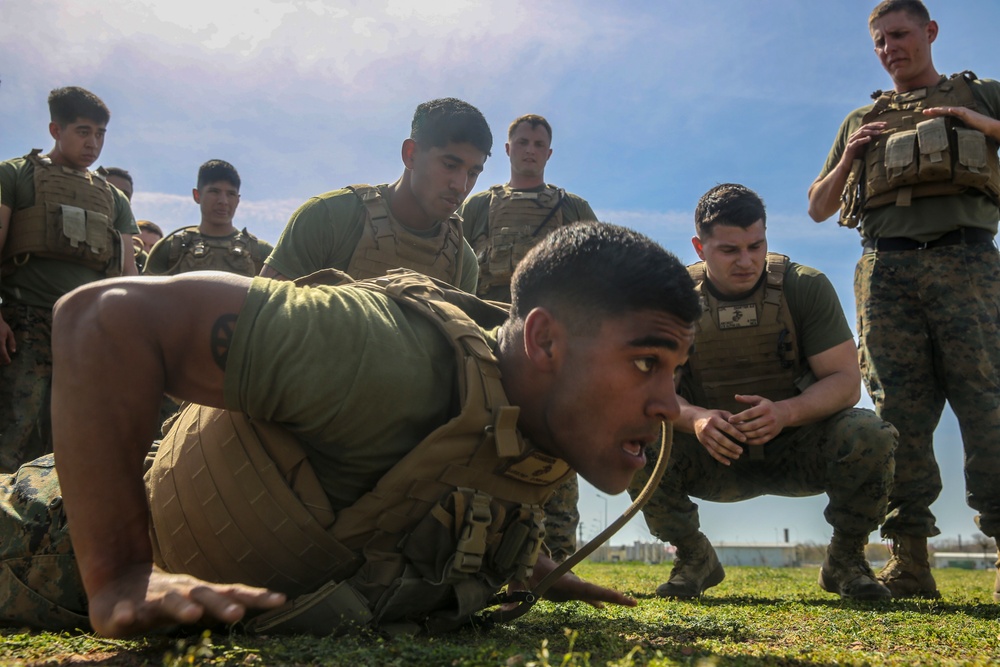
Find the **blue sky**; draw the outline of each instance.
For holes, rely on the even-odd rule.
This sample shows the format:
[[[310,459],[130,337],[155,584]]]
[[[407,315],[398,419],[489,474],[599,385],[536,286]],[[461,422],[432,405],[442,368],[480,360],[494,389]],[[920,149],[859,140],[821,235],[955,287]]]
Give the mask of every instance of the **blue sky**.
[[[770,247],[828,273],[853,324],[852,274],[860,250],[856,234],[828,222],[817,226],[806,216],[806,190],[821,168],[842,117],[867,101],[872,90],[892,85],[875,58],[865,22],[874,1],[728,0],[636,2],[461,1],[415,2],[376,0],[263,2],[108,0],[7,0],[0,7],[0,160],[51,147],[46,96],[53,87],[78,84],[102,96],[113,112],[101,165],[127,167],[136,178],[135,217],[154,220],[167,230],[199,221],[190,194],[199,164],[214,157],[229,160],[241,171],[243,197],[235,222],[274,243],[291,212],[308,197],[349,184],[391,182],[403,171],[398,153],[416,104],[435,97],[458,96],[480,107],[493,128],[496,143],[476,191],[506,180],[510,170],[502,147],[508,122],[522,113],[541,113],[555,126],[547,180],[587,198],[601,219],[638,228],[691,262],[692,211],[699,195],[718,182],[737,181],[756,189],[767,202]],[[702,527],[714,541],[772,541],[787,527],[793,540],[827,541],[830,532],[821,515],[826,497],[806,499],[764,499],[731,505],[702,504]],[[942,29],[933,51],[939,72],[972,69],[982,77],[1000,78],[1000,59],[994,46],[1000,6],[995,0],[931,1],[929,7]],[[947,412],[936,442],[946,488],[934,508],[945,536],[973,534],[972,511],[965,506],[961,448],[955,419]],[[581,503],[585,536],[592,536],[604,523],[605,501],[586,488]],[[639,517],[615,537],[615,542],[649,538]],[[628,504],[621,495],[606,502],[609,518]]]

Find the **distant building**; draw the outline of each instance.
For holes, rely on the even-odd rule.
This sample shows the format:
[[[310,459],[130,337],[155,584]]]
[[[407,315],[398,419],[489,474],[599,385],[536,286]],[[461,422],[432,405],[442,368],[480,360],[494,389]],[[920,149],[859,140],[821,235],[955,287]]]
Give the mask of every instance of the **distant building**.
[[[716,543],[714,547],[721,563],[726,566],[794,567],[802,565],[801,551],[798,545],[786,543],[762,544]]]
[[[801,550],[798,545],[785,543],[775,544],[731,544],[722,543],[714,545],[721,563],[726,566],[740,565],[768,567],[797,567],[802,565]],[[590,559],[595,562],[643,562],[652,564],[673,561],[676,549],[672,546],[659,541],[651,542],[636,541],[631,545],[602,545],[591,554]]]
[[[984,569],[982,570],[996,569],[997,551],[989,552],[936,552],[932,553],[932,567],[939,568]]]
[[[637,541],[630,545],[613,546],[606,544],[600,546],[589,556],[589,560],[596,562],[626,562],[633,561],[654,564],[666,561],[672,561],[675,548],[662,542],[643,542]]]

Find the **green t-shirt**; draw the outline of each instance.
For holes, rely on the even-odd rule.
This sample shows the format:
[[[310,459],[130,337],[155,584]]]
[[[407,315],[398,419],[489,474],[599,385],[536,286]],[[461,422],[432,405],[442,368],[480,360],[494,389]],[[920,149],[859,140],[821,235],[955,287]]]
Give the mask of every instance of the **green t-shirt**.
[[[853,332],[847,320],[835,289],[827,277],[818,270],[791,262],[785,275],[783,290],[795,328],[802,359],[822,353],[848,340],[853,340]]]
[[[478,238],[489,234],[489,212],[491,200],[491,192],[487,190],[476,194],[467,199],[459,209],[459,213],[463,219],[463,228],[465,237],[470,243],[474,244]],[[561,211],[565,224],[581,221],[596,221],[597,217],[587,201],[576,195],[567,192]],[[543,184],[535,188],[517,189],[522,192],[542,192],[547,186]]]
[[[225,382],[225,407],[284,425],[300,439],[336,511],[350,505],[371,487],[403,456],[452,415],[456,405],[457,380],[456,354],[450,343],[429,319],[402,307],[383,294],[348,286],[297,287],[289,282],[255,278],[236,326],[227,362]]]
[[[915,198],[907,208],[888,205],[865,211],[862,218],[861,227],[863,235],[868,238],[906,237],[921,242],[928,242],[960,227],[978,227],[996,233],[1000,210],[989,197],[977,191],[971,191],[966,194]],[[872,104],[852,111],[843,122],[819,177],[823,178],[836,167],[846,147],[849,136],[862,125],[862,117],[873,108]],[[1000,119],[1000,82],[986,79],[979,79],[969,83],[979,107],[978,111],[996,119]]]
[[[352,191],[343,188],[309,199],[291,216],[266,264],[286,278],[295,279],[325,268],[333,268],[346,271],[363,232],[367,214],[363,203]],[[473,251],[467,241],[463,240],[462,274],[458,288],[469,293],[475,294],[478,279],[478,265]],[[419,236],[434,236],[438,229],[422,232],[406,228],[409,232]],[[376,186],[388,201],[387,184]]]
[[[212,261],[213,256],[224,255],[231,252],[233,239],[239,234],[239,229],[225,236],[213,236],[198,233],[198,226],[189,226],[174,231],[158,241],[150,251],[143,270],[144,275],[173,275],[181,271],[171,271],[172,265],[170,259],[171,244],[176,235],[186,232],[193,232],[204,240],[205,248],[213,270],[236,272],[223,257],[216,261]],[[259,273],[272,250],[273,246],[251,234],[246,233],[252,240],[250,246],[254,269],[254,273],[250,277]],[[196,237],[192,235],[192,242]]]
[[[4,277],[0,283],[0,297],[12,303],[16,302],[39,308],[51,308],[60,297],[79,286],[104,278],[104,274],[73,262],[32,256],[10,275]],[[0,162],[0,203],[16,212],[35,205],[34,180],[34,165],[22,157]],[[139,233],[129,202],[117,188],[112,187],[113,205],[113,225],[120,233],[135,235]],[[132,252],[132,247],[125,247],[124,252]]]

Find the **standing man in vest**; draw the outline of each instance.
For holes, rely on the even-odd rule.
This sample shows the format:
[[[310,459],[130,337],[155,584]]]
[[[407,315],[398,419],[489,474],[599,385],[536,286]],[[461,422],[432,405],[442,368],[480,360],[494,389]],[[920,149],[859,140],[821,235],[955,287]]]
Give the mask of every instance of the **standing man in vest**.
[[[24,157],[0,162],[0,379],[0,471],[13,471],[18,465],[51,450],[51,424],[49,414],[51,367],[51,311],[56,300],[74,288],[107,277],[136,274],[131,237],[138,232],[127,198],[101,175],[87,170],[102,152],[110,111],[95,94],[76,86],[52,90],[48,99],[51,118],[48,131],[56,143],[47,155],[36,149]]]
[[[413,273],[336,286],[318,280],[313,286],[215,273],[187,274],[157,281],[133,280],[81,289],[57,306],[55,340],[57,373],[53,399],[59,480],[48,456],[0,478],[0,584],[0,618],[9,623],[86,628],[88,610],[94,629],[112,637],[180,623],[239,620],[247,609],[275,607],[284,596],[244,584],[268,587],[290,596],[317,589],[314,632],[333,632],[345,610],[364,625],[402,629],[457,627],[489,605],[499,587],[523,577],[536,582],[554,566],[540,551],[540,504],[572,467],[604,493],[620,493],[645,462],[644,450],[678,412],[673,375],[687,357],[699,308],[692,282],[678,259],[649,239],[623,227],[593,223],[562,228],[533,249],[518,268],[509,312]],[[145,425],[164,389],[200,403],[185,410],[216,416],[172,429],[144,483]],[[565,574],[550,591],[551,598],[634,605],[634,599]]]
[[[460,209],[465,235],[475,250],[479,264],[479,278],[478,295],[482,298],[505,302],[510,302],[510,283],[514,268],[527,251],[553,230],[571,222],[596,220],[596,216],[587,201],[560,188],[545,183],[544,169],[551,155],[552,130],[548,121],[540,115],[526,114],[515,119],[509,127],[505,150],[510,159],[510,179],[507,184],[494,186],[469,198]]]
[[[310,199],[294,213],[260,275],[280,279],[295,279],[325,268],[336,268],[356,279],[378,277],[395,268],[410,268],[474,294],[479,273],[471,247],[463,237],[460,218],[454,213],[475,184],[492,149],[492,135],[484,116],[472,105],[454,98],[443,98],[419,104],[413,116],[410,137],[404,141],[400,152],[405,171],[394,184],[349,186]]]
[[[862,366],[865,383],[880,416],[896,426],[900,433],[894,480],[882,536],[892,540],[893,557],[878,576],[897,597],[939,597],[927,556],[927,539],[940,533],[930,508],[943,487],[933,449],[933,434],[947,399],[959,421],[964,445],[967,503],[979,513],[976,520],[984,535],[1000,539],[1000,324],[996,315],[1000,296],[1000,259],[993,241],[1000,215],[1000,167],[996,156],[1000,130],[1000,83],[965,73],[947,78],[937,73],[930,49],[938,35],[938,26],[920,0],[888,0],[875,7],[868,21],[875,52],[895,88],[878,96],[875,103],[851,112],[842,124],[822,171],[809,189],[809,214],[821,222],[841,209],[840,224],[859,229],[865,249],[854,272]],[[993,597],[1000,602],[1000,574]]]
[[[479,262],[479,297],[507,303],[511,300],[510,283],[514,268],[527,251],[553,230],[571,222],[596,220],[596,216],[587,201],[562,189],[546,184],[543,171],[551,155],[552,130],[549,122],[541,115],[527,114],[515,119],[509,127],[505,150],[510,159],[510,179],[508,184],[495,186],[468,199],[460,210],[465,235],[472,245]],[[578,516],[579,484],[573,476],[553,497],[546,506],[546,546],[555,560],[560,561],[575,553]]]
[[[149,253],[143,273],[147,275],[172,275],[197,270],[219,270],[252,277],[259,273],[272,249],[270,244],[249,233],[246,229],[240,230],[234,226],[233,221],[240,199],[241,180],[235,167],[226,161],[213,159],[204,163],[199,169],[196,188],[192,190],[192,198],[200,206],[201,220],[199,225],[186,227],[175,231],[157,243]]]
[[[658,596],[693,599],[724,579],[724,571],[710,542],[700,529],[697,507],[690,497],[719,502],[735,502],[763,495],[806,496],[826,492],[830,501],[823,515],[835,530],[818,578],[822,589],[853,599],[880,599],[892,597],[888,589],[876,580],[863,552],[869,536],[884,518],[896,439],[895,429],[868,410],[853,408],[860,395],[860,374],[853,336],[833,287],[823,274],[767,250],[765,205],[754,192],[741,185],[725,184],[714,187],[701,198],[695,212],[696,235],[691,242],[702,261],[688,268],[702,297],[703,314],[696,328],[695,347],[680,379],[681,407],[670,464],[656,492],[643,511],[651,533],[677,547],[675,563],[668,581],[657,589]],[[629,491],[637,495],[649,474],[638,473]]]

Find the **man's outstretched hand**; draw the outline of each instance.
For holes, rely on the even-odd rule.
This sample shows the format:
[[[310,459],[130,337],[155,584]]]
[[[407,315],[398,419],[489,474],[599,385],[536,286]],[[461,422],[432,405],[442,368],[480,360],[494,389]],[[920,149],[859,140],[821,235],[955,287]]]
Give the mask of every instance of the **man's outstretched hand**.
[[[170,574],[150,564],[130,567],[89,597],[89,615],[94,630],[104,636],[118,638],[136,634],[160,627],[201,622],[230,624],[240,620],[248,609],[272,609],[284,603],[285,595],[265,589],[238,584],[212,584],[187,575]]]

